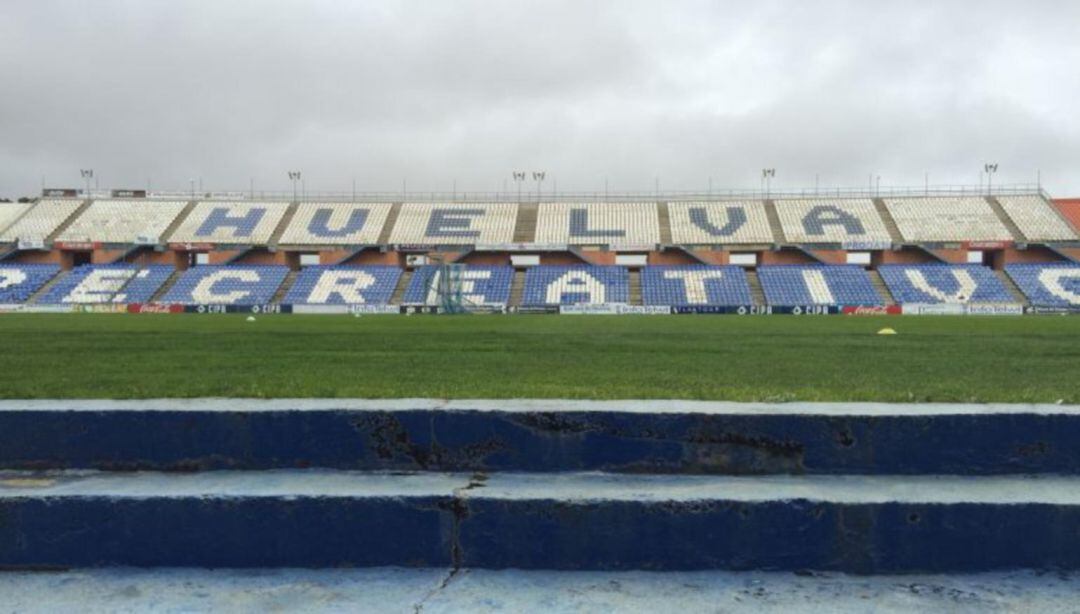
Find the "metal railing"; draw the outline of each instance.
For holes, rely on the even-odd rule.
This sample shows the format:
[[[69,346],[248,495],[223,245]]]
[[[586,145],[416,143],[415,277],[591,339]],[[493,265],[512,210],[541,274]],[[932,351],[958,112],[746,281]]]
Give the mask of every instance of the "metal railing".
[[[306,202],[425,202],[450,203],[520,202],[525,203],[550,202],[642,202],[755,200],[771,199],[931,197],[949,197],[1003,195],[1039,195],[1050,198],[1038,183],[994,185],[990,191],[984,186],[954,184],[911,186],[804,188],[734,189],[638,191],[525,191],[443,191],[398,190],[394,191],[307,191],[296,196],[298,200]],[[291,190],[269,191],[220,191],[202,192],[161,190],[148,192],[148,198],[164,200],[275,201],[294,201],[294,194]],[[112,198],[108,190],[94,190],[88,195],[96,199]],[[89,196],[81,191],[80,198]]]

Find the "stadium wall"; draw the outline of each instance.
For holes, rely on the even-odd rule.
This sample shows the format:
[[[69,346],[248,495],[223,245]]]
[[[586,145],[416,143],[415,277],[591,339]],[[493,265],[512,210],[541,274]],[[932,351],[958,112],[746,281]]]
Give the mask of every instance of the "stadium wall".
[[[1074,229],[1080,230],[1080,198],[1069,198],[1065,199],[1055,199],[1051,201],[1063,216],[1070,222]]]

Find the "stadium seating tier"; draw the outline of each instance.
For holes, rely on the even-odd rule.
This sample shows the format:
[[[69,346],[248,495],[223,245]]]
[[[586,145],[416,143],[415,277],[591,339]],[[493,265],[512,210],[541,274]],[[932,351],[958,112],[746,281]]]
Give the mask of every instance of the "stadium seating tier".
[[[204,201],[198,203],[167,240],[171,242],[188,243],[207,243],[263,245],[268,243],[275,229],[289,207],[288,203],[276,202],[232,202]]]
[[[660,243],[659,219],[656,203],[543,203],[538,206],[535,242],[541,244],[598,245],[641,247],[653,246]]]
[[[449,286],[460,290],[462,303],[476,305],[505,306],[509,301],[514,271],[511,267],[499,266],[468,266],[462,269],[452,270],[449,274],[459,276],[449,281]],[[442,273],[441,267],[431,265],[416,268],[402,299],[404,304],[415,305],[439,305],[438,290]]]
[[[490,203],[484,204],[462,203],[406,203],[401,206],[389,242],[396,244],[443,245],[511,243],[513,239],[518,207],[516,203]]]
[[[781,265],[777,266],[763,266],[758,269],[758,275],[768,304],[774,306],[800,306],[823,305],[856,306],[879,306],[884,304],[883,298],[879,295],[866,271],[857,265]]]
[[[288,245],[376,244],[391,209],[392,205],[385,203],[362,204],[358,203],[319,203],[308,202],[299,204],[293,217],[277,243]]]
[[[1004,241],[1013,239],[1012,235],[997,216],[988,202],[981,197],[966,197],[952,198],[940,197],[920,198],[888,198],[883,201],[905,240],[916,242]]]
[[[1027,298],[1033,306],[1080,309],[1080,264],[1012,264],[1005,267],[1006,272]]]
[[[163,232],[183,210],[187,203],[180,201],[153,201],[95,200],[57,237],[61,241],[87,241],[109,243],[158,243]]]
[[[789,242],[810,243],[842,243],[846,242],[891,243],[891,237],[871,199],[792,199],[774,201],[785,237]]]
[[[40,304],[91,304],[114,303],[147,303],[173,273],[173,267],[165,265],[140,266],[131,264],[106,264],[104,265],[84,265],[76,267],[54,285],[36,301]]]
[[[878,268],[881,276],[898,303],[922,304],[1015,303],[1015,299],[991,269],[977,264],[926,264],[922,265],[885,265]]]
[[[401,268],[390,266],[340,266],[321,265],[306,267],[301,270],[283,300],[286,304],[383,305],[389,302],[402,274]]]
[[[685,266],[654,266],[644,267],[641,271],[642,298],[645,305],[692,306],[700,305],[717,306],[739,306],[752,305],[753,301],[747,276],[742,267],[732,266],[683,265]]]
[[[240,266],[202,265],[193,267],[184,272],[176,282],[159,301],[163,303],[204,305],[262,305],[270,302],[288,274],[288,266]]]
[[[701,202],[684,202],[668,202],[669,220],[672,243],[679,244],[769,244],[775,241],[769,222],[764,203],[759,201]]]
[[[26,302],[30,297],[58,274],[60,273],[60,266],[50,264],[6,264],[0,263],[0,304],[17,304]]]
[[[529,269],[526,274],[522,302],[524,306],[535,306],[627,303],[629,299],[629,274],[626,268],[619,266],[538,266]]]
[[[63,199],[61,200],[43,200],[39,202],[6,229],[0,236],[0,242],[7,242],[19,240],[27,240],[44,241],[80,207],[83,201],[75,199]]]
[[[1029,241],[1069,241],[1078,239],[1077,234],[1055,209],[1042,196],[1029,195],[1025,196],[999,196],[995,198],[1009,217]]]

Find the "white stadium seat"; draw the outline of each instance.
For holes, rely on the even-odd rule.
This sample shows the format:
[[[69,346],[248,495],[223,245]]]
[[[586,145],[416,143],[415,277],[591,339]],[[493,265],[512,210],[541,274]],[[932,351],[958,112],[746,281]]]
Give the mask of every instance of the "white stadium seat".
[[[730,201],[728,202],[668,202],[668,209],[672,243],[681,245],[694,244],[752,244],[773,243],[774,239],[763,201]]]
[[[996,197],[1003,209],[1028,240],[1039,241],[1076,240],[1077,234],[1054,208],[1042,197],[1034,195],[1024,196],[1000,196]]]
[[[307,202],[300,203],[290,223],[278,241],[279,244],[291,245],[376,244],[392,206],[387,203],[321,203]]]
[[[840,243],[857,241],[883,243],[891,243],[891,238],[871,199],[796,199],[775,201],[776,210],[786,239],[791,242],[820,243]]]
[[[4,231],[6,228],[12,224],[32,206],[32,203],[0,203],[0,232]]]
[[[228,202],[204,201],[198,203],[173,234],[166,239],[170,242],[185,243],[251,244],[256,245],[266,244],[290,205],[282,202]]]
[[[545,203],[539,205],[535,241],[539,244],[600,245],[621,246],[650,246],[660,243],[659,219],[656,203]]]
[[[82,205],[82,201],[77,199],[42,200],[4,231],[0,236],[0,241],[13,241],[23,239],[44,240]]]
[[[182,201],[150,201],[98,200],[93,202],[57,238],[61,241],[88,241],[108,243],[134,243],[138,242],[157,243],[161,235],[182,211],[187,204]]]
[[[1013,239],[1012,235],[996,215],[988,202],[980,197],[919,197],[915,198],[891,198],[883,199],[905,241],[944,241],[948,242],[971,241],[1003,241]]]
[[[404,203],[401,207],[390,237],[390,243],[431,245],[446,244],[477,244],[512,243],[518,208],[516,203]]]

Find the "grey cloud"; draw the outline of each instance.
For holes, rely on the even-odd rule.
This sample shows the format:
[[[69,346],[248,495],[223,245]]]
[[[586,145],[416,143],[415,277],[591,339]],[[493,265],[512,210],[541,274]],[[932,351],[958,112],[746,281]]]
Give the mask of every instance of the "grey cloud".
[[[730,187],[755,187],[760,167],[777,166],[777,186],[858,185],[880,174],[884,185],[921,185],[926,172],[934,183],[976,183],[982,161],[1000,162],[1000,182],[1032,181],[1039,169],[1053,194],[1080,194],[1078,127],[1073,101],[1080,97],[1080,45],[1073,33],[1080,6],[1071,2],[947,2],[915,5],[905,2],[304,2],[72,2],[9,0],[0,6],[0,196],[35,193],[43,175],[50,185],[79,185],[78,168],[92,165],[107,186],[184,188],[191,176],[216,189],[245,189],[251,176],[262,189],[286,189],[285,169],[303,168],[309,189],[346,189],[355,176],[363,189],[393,190],[405,179],[418,189],[498,189],[514,168],[545,168],[561,189],[601,189],[606,177],[614,189],[651,189],[657,176],[669,188]]]

